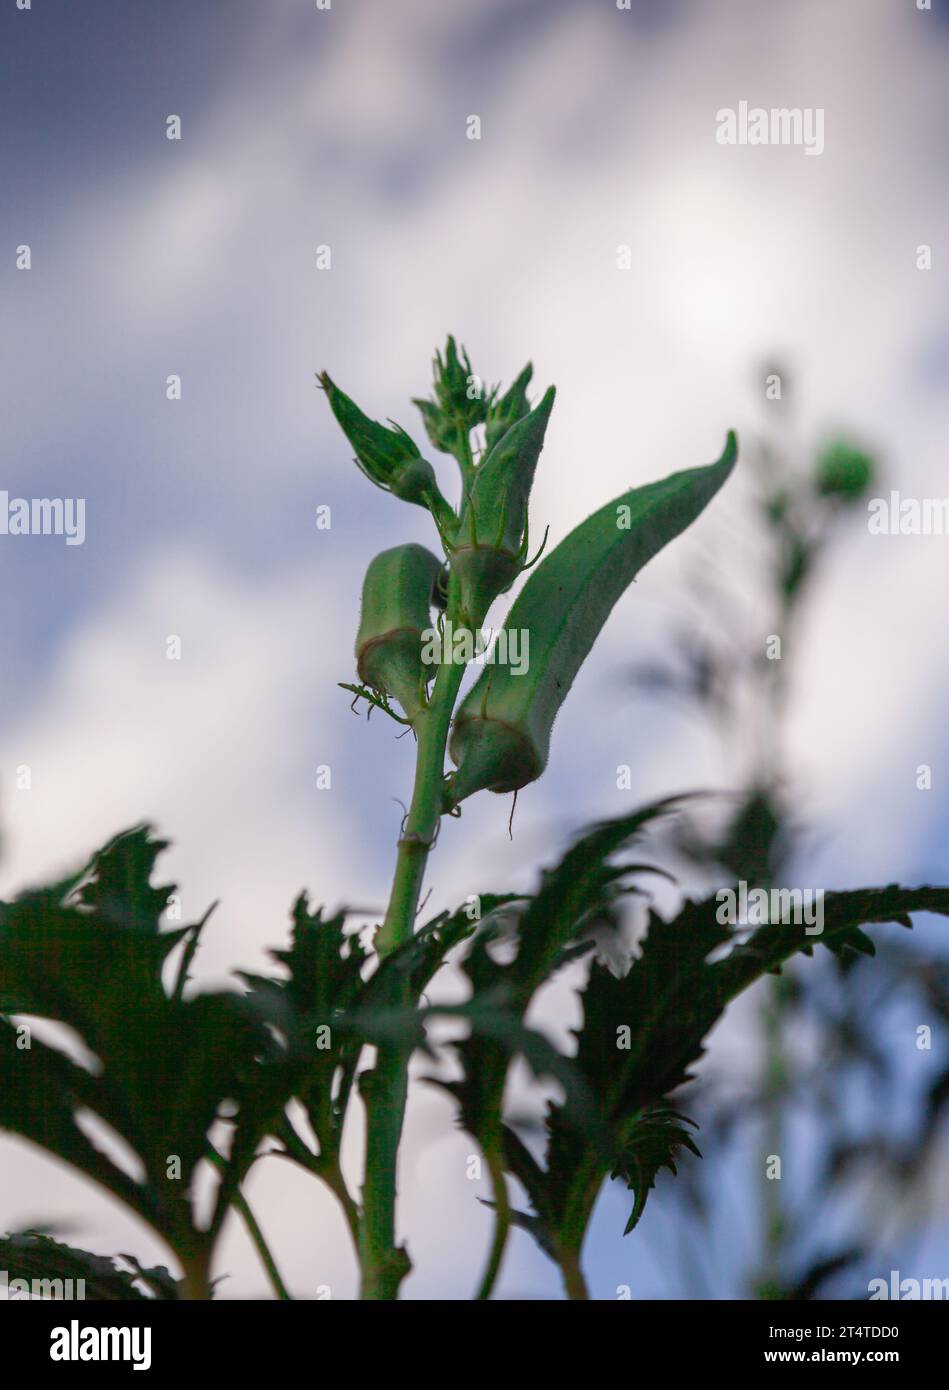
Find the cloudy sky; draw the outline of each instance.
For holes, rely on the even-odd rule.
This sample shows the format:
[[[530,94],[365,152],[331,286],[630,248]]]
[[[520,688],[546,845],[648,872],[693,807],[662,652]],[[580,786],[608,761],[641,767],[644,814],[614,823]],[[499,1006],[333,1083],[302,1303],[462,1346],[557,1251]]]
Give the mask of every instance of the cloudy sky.
[[[203,978],[215,982],[284,938],[289,903],[303,885],[318,902],[383,904],[412,756],[381,721],[358,723],[336,681],[351,679],[359,587],[367,562],[384,544],[434,540],[422,510],[400,507],[358,475],[313,377],[323,367],[376,418],[392,417],[422,438],[410,396],[427,393],[432,349],[454,332],[485,379],[508,380],[527,362],[559,392],[532,501],[533,530],[556,541],[583,515],[629,486],[717,457],[729,426],[750,442],[774,424],[763,386],[768,362],[785,363],[794,391],[793,444],[802,457],[831,431],[849,431],[879,456],[886,486],[918,499],[944,493],[949,373],[945,232],[949,222],[949,3],[921,11],[912,0],[633,0],[628,11],[607,0],[301,0],[167,0],[160,6],[39,0],[0,17],[4,246],[0,485],[11,496],[85,498],[86,543],[69,547],[61,537],[0,537],[0,607],[5,678],[0,686],[0,891],[8,893],[69,867],[122,827],[148,818],[175,841],[164,867],[181,885],[186,917],[221,897],[202,955]],[[856,520],[802,629],[791,755],[815,823],[833,828],[818,864],[827,886],[946,875],[949,652],[945,639],[947,538],[872,535]],[[684,565],[740,566],[747,554],[745,480],[739,475],[685,542],[659,558],[618,606],[558,723],[548,775],[519,797],[515,841],[507,840],[507,801],[483,795],[446,829],[431,867],[432,912],[476,891],[524,885],[586,819],[620,810],[616,764],[634,767],[634,799],[728,780],[716,743],[672,713],[634,703],[616,680],[666,621]],[[439,1098],[425,1095],[411,1112],[403,1213],[417,1269],[405,1292],[466,1297],[489,1226],[463,1175],[469,1146]],[[80,1244],[159,1253],[129,1219],[23,1144],[0,1144],[1,1227],[66,1217]],[[354,1280],[340,1221],[308,1184],[271,1165],[250,1186],[292,1285],[351,1294]],[[824,150],[719,145],[715,113],[739,105],[824,109]],[[619,1239],[616,1205],[595,1244],[594,1292],[606,1297],[635,1270],[651,1292],[665,1291],[661,1269]],[[504,1290],[550,1294],[556,1281],[523,1239],[511,1245]],[[261,1288],[251,1251],[234,1228],[220,1257],[235,1295]],[[933,792],[916,791],[918,764],[934,766]],[[181,637],[181,661],[166,659],[168,636]],[[166,399],[169,375],[181,377],[181,400]],[[181,140],[166,139],[168,116],[180,116]],[[918,269],[919,246],[932,246],[932,269]],[[332,527],[317,530],[317,507],[330,506]],[[319,766],[331,767],[332,789],[317,789]]]

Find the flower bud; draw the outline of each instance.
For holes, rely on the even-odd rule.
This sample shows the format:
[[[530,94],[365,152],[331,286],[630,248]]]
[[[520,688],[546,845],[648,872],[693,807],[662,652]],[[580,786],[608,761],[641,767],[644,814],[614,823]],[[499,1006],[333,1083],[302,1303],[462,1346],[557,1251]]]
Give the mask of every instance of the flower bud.
[[[373,559],[368,568],[363,585],[361,615],[355,650],[360,680],[367,686],[397,699],[410,720],[419,711],[425,684],[425,673],[421,657],[422,634],[431,624],[431,610],[442,565],[436,556],[419,544],[405,544],[382,552]]]
[[[351,399],[334,384],[324,371],[319,379],[327,395],[332,411],[355,451],[357,465],[377,485],[406,501],[435,510],[438,505],[447,506],[441,497],[431,465],[421,457],[419,449],[409,435],[398,426],[390,429],[368,418]]]
[[[849,504],[858,502],[873,482],[875,471],[873,460],[843,441],[837,441],[829,446],[823,453],[818,462],[816,484],[819,495],[834,498]]]
[[[413,403],[419,408],[430,440],[437,450],[456,456],[464,455],[470,431],[486,419],[488,403],[473,371],[467,353],[462,349],[460,358],[453,337],[448,337],[444,358],[437,351],[433,365],[435,400],[415,399]]]

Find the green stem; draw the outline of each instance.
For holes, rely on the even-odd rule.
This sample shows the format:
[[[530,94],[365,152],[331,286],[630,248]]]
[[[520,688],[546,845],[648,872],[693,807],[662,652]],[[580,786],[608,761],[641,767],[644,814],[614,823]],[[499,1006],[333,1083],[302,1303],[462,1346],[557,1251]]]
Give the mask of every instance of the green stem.
[[[560,1268],[566,1295],[572,1301],[589,1301],[589,1292],[580,1262],[580,1250],[572,1248],[561,1250],[558,1262]]]
[[[359,1226],[359,1210],[348,1189],[340,1165],[338,1152],[317,1157],[302,1140],[285,1115],[275,1128],[275,1135],[283,1144],[287,1156],[305,1170],[313,1174],[326,1184],[339,1201],[358,1256]]]
[[[398,1156],[408,1089],[408,1066],[412,1046],[379,1045],[374,1070],[364,1074],[359,1084],[366,1111],[365,1167],[359,1242],[362,1278],[361,1297],[366,1300],[396,1299],[401,1282],[411,1267],[407,1254],[395,1244],[395,1216]],[[416,772],[411,804],[398,844],[396,867],[387,913],[374,941],[381,959],[409,940],[413,933],[424,872],[442,812],[443,778],[446,746],[453,707],[464,672],[463,664],[439,665],[429,704],[413,721],[418,741]],[[404,995],[390,1001],[395,1009],[412,1005],[407,979],[399,987]],[[447,611],[454,612],[451,595]]]
[[[252,1241],[278,1300],[291,1302],[291,1296],[282,1279],[271,1252],[260,1228],[246,1200],[239,1192],[235,1197],[234,1205],[244,1221]]]
[[[510,1229],[511,1209],[504,1169],[502,1153],[494,1150],[485,1154],[489,1167],[495,1210],[495,1218],[492,1244],[485,1270],[477,1296],[477,1300],[486,1300],[490,1298],[499,1273]]]
[[[589,1152],[571,1174],[560,1220],[554,1235],[554,1258],[560,1270],[566,1294],[570,1300],[589,1300],[589,1293],[581,1265],[581,1256],[586,1235],[604,1180],[602,1161],[596,1152]]]
[[[375,1068],[361,1077],[360,1087],[366,1110],[365,1172],[359,1246],[362,1279],[360,1297],[370,1301],[396,1299],[401,1282],[411,1268],[407,1252],[395,1244],[395,1214],[398,1153],[407,1096],[409,1050],[401,1047],[379,1047]]]
[[[210,1250],[200,1250],[193,1253],[179,1255],[183,1273],[181,1298],[186,1301],[210,1301],[212,1297],[210,1281]]]
[[[269,1247],[247,1201],[238,1189],[232,1201],[234,1207],[242,1217],[276,1295],[279,1300],[291,1301],[291,1296],[283,1282]],[[209,1156],[212,1163],[222,1173],[226,1167],[226,1159],[209,1143]]]
[[[415,779],[411,804],[398,845],[396,867],[386,917],[376,936],[375,947],[381,959],[401,945],[413,934],[420,889],[442,810],[442,788],[447,737],[454,704],[465,668],[459,663],[439,666],[429,706],[422,710],[414,722],[418,745]]]
[[[359,1213],[357,1205],[350,1195],[338,1161],[334,1160],[332,1164],[320,1165],[319,1174],[336,1196],[340,1204],[353,1240],[358,1248],[359,1232]]]
[[[783,1109],[786,1087],[786,1064],[784,1052],[782,1024],[787,983],[783,976],[768,980],[768,992],[763,1009],[765,1072],[763,1088],[763,1151],[760,1157],[762,1266],[756,1283],[764,1289],[764,1297],[775,1298],[780,1287],[786,1233],[780,1181],[768,1175],[769,1161],[773,1156],[781,1159],[783,1148]]]

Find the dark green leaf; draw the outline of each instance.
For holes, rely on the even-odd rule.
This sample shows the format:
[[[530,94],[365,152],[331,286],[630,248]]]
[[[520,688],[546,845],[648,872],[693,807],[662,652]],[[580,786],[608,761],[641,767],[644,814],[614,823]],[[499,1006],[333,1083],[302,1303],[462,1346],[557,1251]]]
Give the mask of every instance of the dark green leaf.
[[[165,1268],[144,1269],[132,1258],[124,1255],[120,1258],[133,1265],[132,1273],[120,1268],[113,1259],[60,1243],[44,1233],[27,1231],[0,1238],[0,1262],[8,1276],[8,1281],[25,1280],[31,1284],[31,1295],[52,1298],[83,1298],[90,1301],[139,1301],[149,1299],[178,1299],[178,1283]],[[138,1286],[143,1283],[147,1286],[148,1294]]]
[[[0,1021],[0,1124],[49,1150],[101,1183],[140,1214],[179,1251],[193,1251],[211,1240],[225,1214],[218,1208],[210,1232],[200,1229],[192,1203],[193,1174],[207,1152],[207,1133],[226,1103],[238,1106],[238,1142],[225,1175],[225,1193],[241,1179],[275,1103],[272,1088],[250,1102],[246,1088],[275,1047],[258,1005],[235,993],[213,992],[184,1000],[177,980],[170,995],[162,978],[170,951],[199,927],[160,931],[160,916],[172,888],[150,883],[156,857],[166,845],[141,825],[117,837],[74,878],[0,906],[0,993],[7,1013],[38,1017],[73,1028],[95,1059],[88,1068],[33,1037],[29,1048],[17,1047],[18,1032],[7,1020]],[[90,1111],[119,1135],[141,1162],[144,1175],[135,1180],[95,1148],[76,1121],[79,1110]]]

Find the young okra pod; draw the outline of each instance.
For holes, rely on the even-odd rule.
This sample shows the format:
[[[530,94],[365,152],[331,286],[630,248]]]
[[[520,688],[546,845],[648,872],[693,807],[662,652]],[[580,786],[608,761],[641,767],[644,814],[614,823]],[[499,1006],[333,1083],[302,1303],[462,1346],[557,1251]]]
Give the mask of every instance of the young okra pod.
[[[452,805],[481,789],[508,793],[539,777],[547,763],[552,725],[578,671],[615,604],[643,565],[700,514],[731,472],[738,451],[735,437],[731,433],[721,458],[714,464],[688,470],[629,492],[600,509],[573,530],[531,575],[510,611],[501,636],[520,636],[516,649],[524,649],[523,633],[528,636],[528,667],[499,664],[488,665],[456,712],[449,752],[457,765],[447,792]],[[506,641],[505,650],[515,650],[515,643]]]
[[[421,657],[422,633],[431,626],[431,605],[437,601],[436,594],[442,563],[423,546],[411,542],[382,552],[370,562],[363,585],[361,615],[355,650],[359,676],[364,684],[398,700],[408,718],[412,720],[421,708],[427,675]]]
[[[451,554],[452,572],[458,576],[463,610],[471,627],[479,626],[494,599],[507,589],[524,567],[524,552],[529,496],[556,390],[551,386],[537,406],[507,429],[478,467],[462,512]]]

